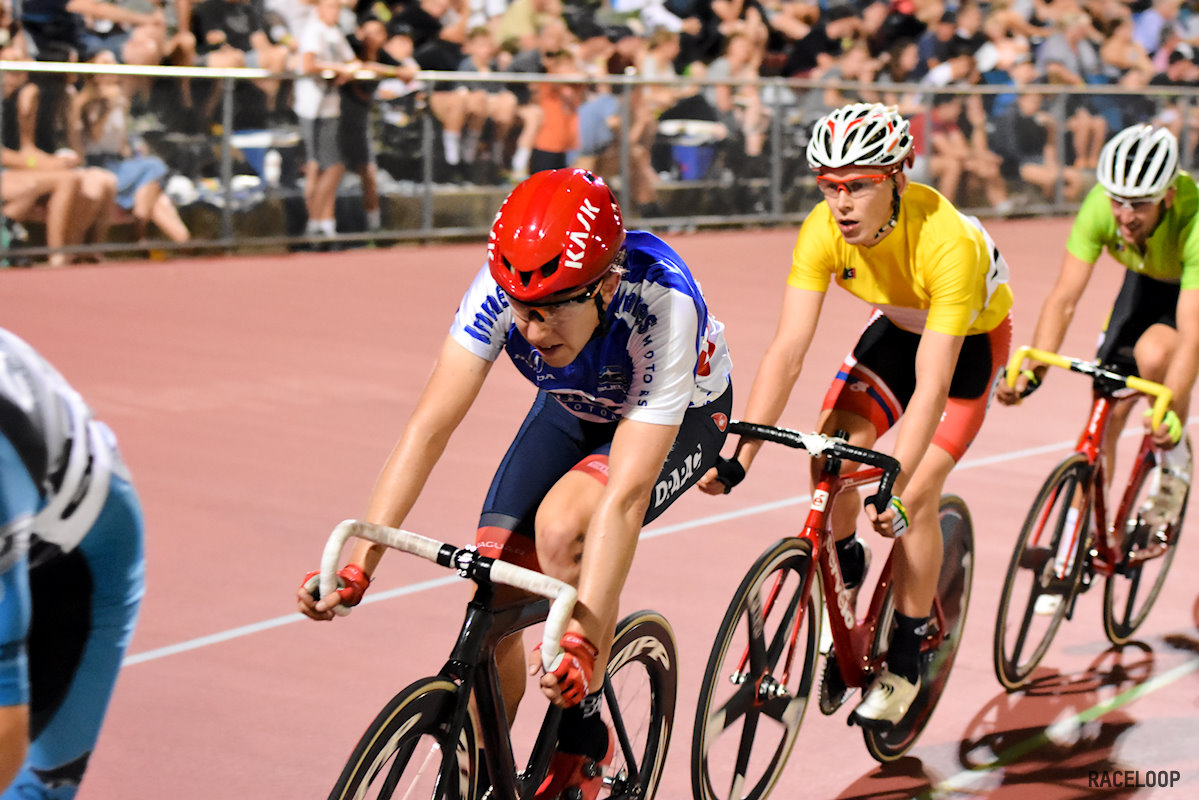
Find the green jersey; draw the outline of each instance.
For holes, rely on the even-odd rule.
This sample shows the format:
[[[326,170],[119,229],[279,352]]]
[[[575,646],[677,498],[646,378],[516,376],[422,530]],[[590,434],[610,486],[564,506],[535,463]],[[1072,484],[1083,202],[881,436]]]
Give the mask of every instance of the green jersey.
[[[1199,211],[1199,190],[1194,179],[1182,171],[1175,180],[1175,194],[1173,202],[1147,241],[1143,250],[1121,238],[1108,198],[1100,185],[1096,185],[1085,198],[1076,218],[1067,243],[1068,252],[1088,264],[1095,264],[1105,246],[1113,258],[1130,270],[1163,282],[1180,285],[1184,289],[1199,288],[1199,227],[1196,223],[1196,216]]]

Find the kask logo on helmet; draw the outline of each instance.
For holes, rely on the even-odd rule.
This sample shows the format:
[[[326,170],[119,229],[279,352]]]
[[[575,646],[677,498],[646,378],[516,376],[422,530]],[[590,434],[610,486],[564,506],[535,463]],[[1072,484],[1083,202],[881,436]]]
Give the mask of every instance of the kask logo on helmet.
[[[592,224],[597,218],[600,208],[585,197],[575,216],[575,218],[584,230],[572,230],[567,232],[568,239],[573,246],[578,248],[577,252],[569,248],[564,249],[565,266],[575,269],[583,269],[582,259],[585,255],[589,237],[592,229]]]

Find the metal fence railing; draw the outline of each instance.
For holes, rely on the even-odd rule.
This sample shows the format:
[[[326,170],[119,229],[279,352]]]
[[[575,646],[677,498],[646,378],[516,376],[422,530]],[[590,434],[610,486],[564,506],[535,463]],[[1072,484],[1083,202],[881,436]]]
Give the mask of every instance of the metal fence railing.
[[[834,91],[841,100],[902,98],[918,136],[918,179],[937,185],[932,134],[946,128],[936,106],[951,97],[982,98],[987,108],[1033,91],[1043,97],[1042,108],[1055,122],[1053,142],[1065,165],[1071,151],[1070,119],[1081,105],[1106,122],[1107,137],[1123,125],[1158,117],[1175,120],[1186,168],[1195,160],[1198,89],[1181,87],[1129,89],[1104,85],[1086,87],[985,85],[935,88],[913,84],[885,85],[769,78],[752,81],[677,80],[646,82],[632,74],[586,80],[616,97],[620,130],[631,130],[646,86],[667,86],[682,96],[701,96],[721,85],[741,94],[740,111],[689,118],[686,102],[653,118],[656,132],[646,154],[624,136],[617,136],[605,175],[615,188],[630,226],[682,228],[792,224],[801,220],[820,199],[803,157],[808,133]],[[158,68],[41,62],[0,62],[0,71],[73,76],[104,72],[170,80],[205,79],[220,91],[217,123],[200,132],[178,132],[153,123],[138,129],[149,149],[164,159],[174,175],[166,187],[192,231],[193,240],[181,246],[159,239],[143,242],[122,241],[117,230],[111,242],[85,246],[91,253],[133,255],[178,249],[224,252],[289,249],[328,242],[304,233],[303,146],[295,126],[247,126],[237,106],[237,82],[267,78],[296,79],[255,69]],[[361,216],[360,184],[351,176],[344,180],[338,198],[339,233],[331,240],[344,245],[483,236],[512,179],[500,164],[448,177],[439,144],[441,128],[427,96],[443,82],[463,82],[465,73],[424,72],[416,76],[422,88],[397,100],[376,100],[370,128],[379,163],[383,229],[370,232],[354,222]],[[1077,207],[1063,171],[1050,191],[1033,190],[1009,155],[1002,177],[1011,201],[997,206],[978,181],[965,180],[955,200],[965,211],[983,216],[1065,214]],[[747,138],[736,129],[747,97],[761,105],[761,153],[747,154]],[[470,83],[536,84],[579,83],[577,78],[531,74],[469,74]],[[23,254],[37,262],[49,253],[32,222]],[[646,203],[633,196],[639,177],[657,184],[654,202]],[[984,127],[993,138],[1002,118],[990,113]],[[1011,150],[1011,141],[990,141],[991,150]],[[1083,169],[1082,180],[1091,182],[1093,169]],[[1029,163],[1044,161],[1041,154],[1031,153]]]

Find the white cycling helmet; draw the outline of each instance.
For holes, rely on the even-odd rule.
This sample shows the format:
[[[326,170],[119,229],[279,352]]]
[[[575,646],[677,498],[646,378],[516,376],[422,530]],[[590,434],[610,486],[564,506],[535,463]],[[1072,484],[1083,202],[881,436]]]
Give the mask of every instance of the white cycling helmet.
[[[1097,177],[1099,184],[1111,195],[1123,198],[1152,198],[1163,194],[1173,183],[1179,172],[1178,143],[1174,134],[1167,129],[1145,124],[1138,124],[1122,130],[1104,145],[1099,158]]]
[[[879,104],[856,103],[844,106],[829,113],[816,122],[806,152],[809,167],[814,170],[838,168],[848,166],[897,166],[903,163],[912,151],[913,141],[909,124],[898,112],[896,107]]]

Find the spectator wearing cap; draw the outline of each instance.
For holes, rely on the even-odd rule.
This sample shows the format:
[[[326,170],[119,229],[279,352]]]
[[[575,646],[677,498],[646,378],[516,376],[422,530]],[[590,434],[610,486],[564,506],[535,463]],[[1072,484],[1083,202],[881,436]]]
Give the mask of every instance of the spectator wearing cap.
[[[929,69],[945,62],[949,57],[950,48],[952,47],[957,28],[957,13],[952,10],[946,10],[940,17],[918,40],[918,46],[920,61]]]
[[[521,180],[529,175],[530,161],[543,120],[543,108],[537,100],[531,84],[526,82],[516,82],[507,84],[516,97],[518,105],[516,113],[521,124],[510,166],[510,177],[514,180]],[[549,17],[542,22],[533,48],[522,50],[513,57],[508,67],[510,73],[541,74],[546,72],[545,59],[546,54],[566,51],[571,41],[569,30],[561,17]]]
[[[808,34],[790,46],[782,72],[786,77],[809,78],[819,77],[833,65],[838,57],[844,52],[843,47],[844,42],[859,38],[861,31],[861,22],[854,8],[848,4],[841,4],[830,7],[822,14],[820,20],[813,24]]]
[[[1199,67],[1196,63],[1196,49],[1185,43],[1178,43],[1169,54],[1165,70],[1156,74],[1149,80],[1148,85],[1152,87],[1192,87],[1199,81]],[[1158,95],[1156,99],[1161,103],[1160,108],[1153,118],[1153,123],[1168,128],[1177,136],[1181,135],[1184,110],[1190,106],[1190,102],[1182,103],[1178,95]]]

